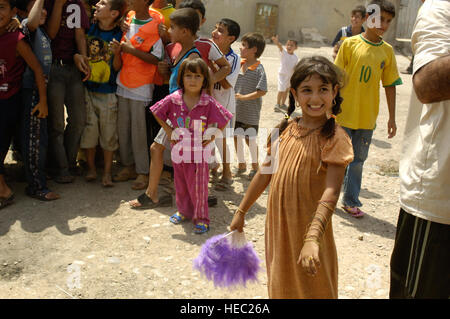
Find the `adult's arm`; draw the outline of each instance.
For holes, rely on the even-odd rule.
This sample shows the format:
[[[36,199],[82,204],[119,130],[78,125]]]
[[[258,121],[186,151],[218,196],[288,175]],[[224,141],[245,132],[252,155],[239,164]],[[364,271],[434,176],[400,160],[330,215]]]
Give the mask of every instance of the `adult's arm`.
[[[435,103],[450,99],[450,30],[449,26],[450,12],[450,1],[425,1],[418,14],[415,24],[411,39],[414,58],[414,65],[413,86],[417,96],[421,102],[426,104]]]
[[[417,71],[416,72],[413,77],[413,86],[419,101],[425,104],[435,103],[447,100],[450,100],[450,55],[441,57],[427,64]]]

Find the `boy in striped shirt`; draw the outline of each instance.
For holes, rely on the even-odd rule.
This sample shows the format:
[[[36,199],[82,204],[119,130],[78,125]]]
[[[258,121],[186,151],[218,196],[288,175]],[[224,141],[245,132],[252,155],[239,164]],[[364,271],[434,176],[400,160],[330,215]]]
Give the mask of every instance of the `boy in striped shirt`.
[[[244,148],[242,140],[245,135],[246,144],[249,146],[252,162],[252,169],[248,176],[251,180],[258,170],[258,151],[256,142],[262,105],[262,98],[267,92],[267,80],[264,68],[258,59],[263,53],[265,46],[265,40],[262,34],[256,32],[252,32],[244,35],[241,40],[241,56],[242,60],[240,70],[235,88],[236,108],[236,118],[235,125],[236,129],[234,134],[235,146],[239,163],[237,175],[244,173],[246,170],[246,164],[244,154]]]

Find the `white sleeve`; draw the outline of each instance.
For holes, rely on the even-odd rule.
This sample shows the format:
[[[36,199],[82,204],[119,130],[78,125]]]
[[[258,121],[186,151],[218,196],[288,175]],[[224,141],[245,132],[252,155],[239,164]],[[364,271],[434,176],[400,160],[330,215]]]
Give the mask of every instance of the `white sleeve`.
[[[420,68],[438,58],[450,54],[450,1],[436,0],[427,0],[422,6],[418,14],[415,24],[411,40],[411,43],[414,55],[414,73],[418,71]]]
[[[152,47],[150,53],[160,60],[162,60],[164,57],[164,46],[161,39],[159,39]]]
[[[209,52],[208,59],[211,61],[216,61],[224,56],[223,54],[217,46],[216,44],[211,41],[210,40],[211,44]]]
[[[231,72],[230,73],[226,78],[227,82],[234,88],[239,74],[241,62],[240,56],[236,54],[233,54],[227,59],[230,64],[231,68]]]

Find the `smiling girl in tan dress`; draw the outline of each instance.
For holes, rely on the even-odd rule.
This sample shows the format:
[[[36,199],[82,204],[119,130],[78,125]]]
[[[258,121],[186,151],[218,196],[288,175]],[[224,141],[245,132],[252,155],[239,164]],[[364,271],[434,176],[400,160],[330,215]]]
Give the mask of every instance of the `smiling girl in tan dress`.
[[[337,254],[334,240],[331,220],[340,191],[346,167],[353,159],[352,143],[343,129],[335,123],[335,116],[339,113],[342,100],[338,92],[343,85],[343,73],[324,57],[317,56],[302,59],[295,68],[291,81],[289,116],[299,104],[302,111],[302,117],[283,121],[279,126],[279,137],[272,136],[266,160],[252,181],[230,225],[231,230],[243,231],[245,214],[270,183],[270,189],[268,198],[265,234],[266,260],[269,298],[337,298],[338,279]]]

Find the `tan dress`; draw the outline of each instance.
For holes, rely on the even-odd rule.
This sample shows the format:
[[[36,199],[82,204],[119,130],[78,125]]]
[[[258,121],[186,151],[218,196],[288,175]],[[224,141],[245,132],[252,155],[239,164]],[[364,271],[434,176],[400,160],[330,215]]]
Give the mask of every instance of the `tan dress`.
[[[337,125],[334,137],[327,139],[320,135],[320,129],[312,131],[297,124],[298,118],[290,123],[280,136],[278,146],[278,168],[272,177],[268,199],[265,232],[266,258],[268,281],[269,298],[338,298],[338,276],[337,253],[333,235],[331,219],[323,236],[319,256],[321,264],[315,277],[308,276],[301,265],[297,263],[302,247],[307,225],[311,222],[319,201],[325,189],[325,183],[328,164],[347,166],[353,159],[353,153],[351,141],[343,129]],[[271,151],[274,156],[276,150],[273,146]]]

